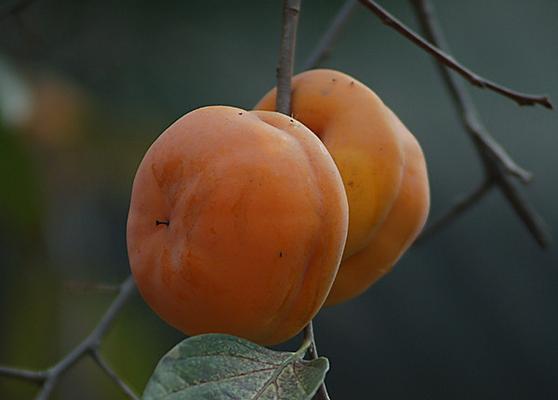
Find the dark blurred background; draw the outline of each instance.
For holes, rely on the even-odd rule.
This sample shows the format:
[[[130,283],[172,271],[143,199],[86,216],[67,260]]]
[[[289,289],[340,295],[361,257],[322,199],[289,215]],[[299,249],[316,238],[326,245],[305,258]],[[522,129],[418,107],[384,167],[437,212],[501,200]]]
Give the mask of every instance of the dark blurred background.
[[[175,119],[194,108],[215,103],[249,108],[274,84],[281,18],[281,1],[104,1],[36,0],[17,16],[5,15],[0,19],[0,364],[34,368],[48,367],[88,335],[115,295],[114,287],[129,274],[125,244],[125,227],[131,183],[137,166],[149,144]],[[558,252],[556,245],[542,252],[499,192],[493,190],[484,200],[445,230],[408,252],[393,271],[359,299],[322,311],[314,323],[320,352],[329,357],[332,366],[327,381],[332,399],[364,398],[381,399],[558,399]],[[420,140],[429,165],[432,196],[431,218],[439,215],[461,195],[473,189],[482,180],[482,167],[470,140],[466,137],[431,58],[382,24],[365,9],[359,6],[325,66],[348,72],[374,89]],[[521,91],[546,93],[558,103],[558,2],[554,0],[440,0],[435,3],[455,56],[480,74]],[[555,235],[558,226],[557,187],[558,114],[539,107],[520,107],[496,94],[469,87],[488,128],[519,163],[534,173],[535,179],[523,192],[542,215]],[[160,321],[137,296],[126,307],[103,343],[102,352],[122,377],[140,393],[158,359],[183,336]],[[119,399],[125,396],[87,357],[65,375],[53,395],[59,399]],[[301,65],[343,1],[304,0],[300,22],[296,64]],[[0,377],[0,399],[31,399],[36,389],[32,385]],[[382,3],[410,26],[418,28],[407,0],[395,0]],[[0,11],[15,2],[0,1]],[[295,350],[297,340],[285,346]]]

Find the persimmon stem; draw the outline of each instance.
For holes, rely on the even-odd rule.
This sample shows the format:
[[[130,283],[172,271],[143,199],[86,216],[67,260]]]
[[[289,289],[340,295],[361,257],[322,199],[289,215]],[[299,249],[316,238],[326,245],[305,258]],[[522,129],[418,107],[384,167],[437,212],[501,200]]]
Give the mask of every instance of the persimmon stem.
[[[276,110],[289,116],[291,112],[291,80],[293,72],[296,42],[296,35],[301,4],[301,0],[284,0],[283,5],[283,22],[277,72],[277,87]]]
[[[313,327],[313,323],[311,320],[304,329],[304,343],[310,342],[310,346],[308,348],[308,354],[311,359],[317,359],[318,355],[317,348],[314,335]],[[330,400],[330,398],[326,387],[325,382],[323,382],[314,396],[312,400]]]
[[[283,5],[283,22],[281,38],[281,42],[277,72],[277,86],[276,109],[277,111],[287,115],[291,114],[291,84],[295,54],[296,34],[300,10],[301,0],[284,0]],[[312,321],[310,321],[304,330],[304,337],[302,345],[298,351],[308,351],[309,356],[313,359],[318,357],[314,336]],[[330,400],[326,389],[325,382],[323,382],[314,397],[314,400]]]

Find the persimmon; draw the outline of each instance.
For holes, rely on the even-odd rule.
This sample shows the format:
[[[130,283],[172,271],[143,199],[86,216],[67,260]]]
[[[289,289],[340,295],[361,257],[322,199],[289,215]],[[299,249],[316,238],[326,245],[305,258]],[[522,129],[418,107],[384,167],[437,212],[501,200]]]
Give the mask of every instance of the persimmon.
[[[349,228],[347,241],[339,271],[326,303],[330,305],[339,303],[359,295],[390,269],[407,249],[423,227],[429,211],[429,187],[425,161],[421,148],[414,137],[395,115],[372,90],[355,79],[341,72],[323,69],[307,71],[292,78],[292,115],[316,134],[329,151],[340,171],[349,203]],[[276,89],[271,89],[254,108],[261,110],[275,110]]]
[[[348,226],[348,204],[341,177],[332,158],[320,140],[305,126],[283,114],[264,111],[245,111],[234,107],[213,106],[193,110],[174,123],[157,138],[141,161],[134,180],[127,226],[127,241],[130,265],[138,287],[146,302],[168,323],[189,335],[213,332],[236,335],[265,345],[283,342],[301,331],[323,305],[335,278],[344,248]]]

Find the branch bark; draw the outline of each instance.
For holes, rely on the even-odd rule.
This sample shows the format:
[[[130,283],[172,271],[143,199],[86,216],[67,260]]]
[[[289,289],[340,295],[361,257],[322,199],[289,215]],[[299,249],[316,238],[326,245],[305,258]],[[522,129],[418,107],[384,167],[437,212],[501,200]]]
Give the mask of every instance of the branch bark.
[[[92,351],[92,356],[94,360],[101,369],[106,373],[108,377],[112,379],[117,385],[130,399],[135,400],[140,400],[133,391],[116,373],[108,364],[104,359],[98,350]]]
[[[0,375],[3,376],[16,379],[29,381],[41,384],[47,379],[48,375],[46,371],[38,371],[26,370],[4,366],[0,366]]]
[[[538,104],[550,109],[554,107],[547,96],[522,93],[511,89],[482,77],[460,63],[451,56],[446,53],[443,46],[438,46],[436,42],[431,40],[432,44],[422,38],[379,5],[374,0],[359,0],[361,4],[367,8],[379,18],[383,23],[392,28],[419,47],[436,58],[437,62],[455,71],[475,86],[488,89],[500,94],[513,100],[518,104],[522,106],[529,106]]]
[[[477,187],[473,191],[457,201],[452,207],[425,228],[415,242],[415,244],[419,244],[426,239],[430,237],[480,201],[484,196],[493,186],[493,182],[490,180],[485,180],[482,184]]]
[[[315,48],[305,62],[303,69],[306,70],[315,68],[321,64],[329,55],[332,49],[334,43],[345,26],[353,12],[358,4],[358,0],[346,0],[346,2],[342,5]]]
[[[550,240],[544,221],[519,193],[512,181],[513,176],[526,184],[530,179],[531,174],[518,166],[498,143],[493,139],[480,120],[478,112],[469,94],[463,84],[448,68],[442,58],[437,58],[439,71],[442,76],[457,109],[463,125],[470,136],[484,165],[486,180],[478,192],[474,192],[465,202],[459,202],[441,218],[443,224],[454,218],[481,197],[488,188],[484,185],[497,185],[536,241],[542,248],[546,248]],[[449,47],[446,41],[442,30],[435,16],[433,6],[429,0],[410,0],[412,4],[427,39],[440,48],[445,50]],[[431,231],[438,228],[427,228]]]
[[[308,356],[312,359],[318,359],[318,353],[314,335],[313,327],[313,323],[311,320],[304,330],[304,339],[309,340],[311,344],[308,352]],[[312,400],[330,400],[325,383],[323,383],[318,390],[314,396]]]
[[[16,369],[8,367],[0,367],[0,375],[29,381],[37,383],[41,385],[41,389],[36,397],[36,400],[45,400],[49,398],[54,388],[62,375],[72,366],[82,358],[88,355],[92,356],[98,364],[98,350],[102,340],[112,325],[115,319],[135,291],[135,284],[132,276],[129,276],[120,287],[119,293],[92,332],[77,346],[69,353],[57,363],[53,366],[45,370],[39,371]],[[131,399],[138,399],[122,380],[116,374],[110,375]],[[106,367],[100,364],[101,367],[108,373]]]
[[[277,111],[287,115],[291,114],[291,80],[293,73],[296,42],[296,37],[301,0],[284,0],[283,5],[283,22],[277,72],[277,96],[276,107]]]

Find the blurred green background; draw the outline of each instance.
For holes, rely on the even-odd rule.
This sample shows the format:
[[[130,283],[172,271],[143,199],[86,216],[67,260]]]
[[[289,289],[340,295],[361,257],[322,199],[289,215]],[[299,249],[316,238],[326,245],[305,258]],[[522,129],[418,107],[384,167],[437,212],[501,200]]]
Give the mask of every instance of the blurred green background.
[[[81,341],[92,329],[116,293],[111,288],[129,274],[125,245],[125,224],[133,174],[147,147],[167,126],[187,111],[209,104],[225,104],[249,108],[274,84],[281,18],[281,1],[147,1],[37,0],[17,16],[5,16],[0,23],[0,364],[34,368],[48,367]],[[314,324],[320,351],[332,361],[327,381],[332,399],[362,398],[385,399],[551,399],[558,398],[558,252],[555,245],[542,252],[499,192],[494,191],[456,222],[405,255],[393,272],[357,300],[321,311]],[[469,139],[465,135],[431,58],[383,25],[365,9],[359,6],[325,66],[348,72],[374,89],[420,140],[428,162],[432,195],[431,217],[437,217],[461,195],[473,189],[482,179],[481,164]],[[558,2],[554,0],[448,0],[435,2],[454,55],[480,74],[521,91],[547,93],[558,103]],[[553,234],[557,226],[558,115],[540,107],[520,107],[496,94],[469,87],[486,125],[516,160],[536,175],[530,187],[521,189],[546,220]],[[183,336],[159,320],[137,296],[126,307],[103,343],[103,355],[136,391],[140,393],[158,359]],[[118,388],[87,358],[65,375],[52,396],[59,399],[124,399]],[[296,63],[301,65],[343,1],[303,0]],[[35,386],[0,377],[0,399],[32,399]],[[381,2],[410,26],[418,28],[407,0]],[[0,1],[1,11],[15,1]],[[296,339],[283,348],[296,349]]]

